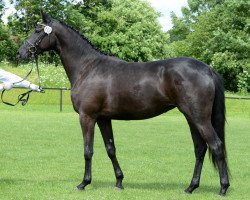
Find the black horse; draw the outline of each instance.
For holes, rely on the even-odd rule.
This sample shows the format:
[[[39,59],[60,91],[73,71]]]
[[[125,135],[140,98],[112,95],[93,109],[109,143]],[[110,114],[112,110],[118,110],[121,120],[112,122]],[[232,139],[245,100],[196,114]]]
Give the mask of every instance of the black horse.
[[[211,67],[197,60],[185,57],[144,63],[127,62],[113,56],[106,55],[93,46],[87,39],[72,28],[62,22],[52,19],[42,12],[43,23],[37,25],[34,32],[18,51],[17,56],[22,59],[26,59],[36,54],[37,55],[44,51],[53,50],[59,54],[61,60],[71,84],[71,97],[75,111],[79,114],[84,141],[85,174],[82,183],[76,187],[81,190],[91,183],[91,171],[93,151],[94,133],[95,124],[97,123],[100,129],[106,148],[108,155],[112,162],[116,178],[116,187],[122,188],[123,173],[116,158],[116,153],[111,122],[112,119],[123,120],[138,120],[150,118],[166,112],[176,107],[183,113],[186,118],[189,125],[194,145],[196,161],[194,169],[193,177],[189,186],[185,191],[191,194],[199,185],[201,172],[205,154],[208,148],[211,154],[214,165],[219,170],[220,182],[221,186],[220,195],[225,195],[229,186],[228,171],[226,159],[225,138],[224,134],[225,118],[225,101],[223,84],[220,77]]]

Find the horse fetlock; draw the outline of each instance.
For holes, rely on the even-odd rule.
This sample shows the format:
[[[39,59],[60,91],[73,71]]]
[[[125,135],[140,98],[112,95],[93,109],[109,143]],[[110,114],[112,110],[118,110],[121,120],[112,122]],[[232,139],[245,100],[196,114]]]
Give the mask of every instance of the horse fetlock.
[[[122,189],[124,189],[122,185],[122,183],[124,176],[121,170],[117,170],[115,174],[116,176],[116,181],[117,179],[116,183],[116,187]]]
[[[115,174],[117,179],[121,179],[121,181],[124,177],[123,172],[119,169],[115,171]]]
[[[87,184],[91,184],[92,180],[91,178],[85,178],[84,180],[84,184],[89,185]]]

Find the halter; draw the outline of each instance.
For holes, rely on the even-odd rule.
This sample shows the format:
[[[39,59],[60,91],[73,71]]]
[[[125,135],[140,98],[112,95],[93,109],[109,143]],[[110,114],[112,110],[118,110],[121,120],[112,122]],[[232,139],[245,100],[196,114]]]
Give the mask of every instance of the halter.
[[[28,50],[31,54],[32,62],[32,66],[30,70],[27,74],[21,81],[15,82],[13,84],[19,83],[27,79],[28,77],[32,72],[34,67],[34,60],[36,64],[37,73],[39,80],[39,88],[43,94],[45,91],[41,89],[40,73],[39,70],[38,63],[38,59],[37,48],[45,36],[49,36],[52,31],[52,27],[47,25],[41,24],[40,25],[44,26],[44,32],[38,36],[38,37],[34,43],[34,44],[27,40],[25,42],[28,46]],[[23,106],[26,105],[29,99],[29,97],[30,93],[34,90],[29,90],[29,91],[19,95],[18,98],[17,102],[14,104],[7,102],[3,100],[3,95],[5,91],[5,88],[2,92],[1,97],[2,102],[7,105],[12,106],[16,106],[20,101]]]
[[[25,44],[27,44],[29,49],[28,48],[29,52],[33,55],[31,56],[37,55],[37,48],[45,36],[49,36],[52,31],[52,27],[48,25],[45,25],[41,23],[42,24],[38,24],[44,26],[44,32],[42,32],[35,41],[34,43],[33,43],[28,40],[25,41]]]

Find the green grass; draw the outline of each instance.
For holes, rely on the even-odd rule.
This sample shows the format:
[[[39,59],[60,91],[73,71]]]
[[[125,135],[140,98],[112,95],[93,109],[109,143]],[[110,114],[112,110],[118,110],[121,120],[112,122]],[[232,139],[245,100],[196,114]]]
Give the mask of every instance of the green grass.
[[[93,164],[93,180],[91,185],[81,192],[75,190],[75,186],[82,180],[84,168],[83,149],[83,143],[78,116],[74,113],[71,105],[66,104],[62,113],[59,112],[58,106],[53,103],[46,105],[35,104],[32,100],[25,106],[10,107],[0,104],[0,137],[0,199],[35,199],[61,199],[69,200],[78,199],[109,199],[113,200],[120,199],[199,199],[222,199],[217,194],[219,190],[219,179],[208,158],[205,160],[200,187],[191,195],[186,195],[183,191],[188,185],[191,179],[194,161],[193,145],[187,124],[183,116],[176,110],[152,119],[140,121],[114,121],[113,125],[117,150],[117,156],[125,176],[124,181],[125,190],[119,191],[114,190],[115,178],[111,163],[108,158],[98,128],[96,128]],[[250,153],[249,149],[250,137],[249,133],[250,127],[250,101],[227,100],[227,117],[226,138],[231,172],[232,176],[231,183],[226,199],[234,200],[239,199],[249,199],[250,165]],[[44,99],[53,99],[54,97]]]

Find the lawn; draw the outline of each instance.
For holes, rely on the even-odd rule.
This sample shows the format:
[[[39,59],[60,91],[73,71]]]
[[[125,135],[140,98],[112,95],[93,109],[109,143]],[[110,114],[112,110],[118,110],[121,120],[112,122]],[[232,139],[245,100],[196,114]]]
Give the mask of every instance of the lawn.
[[[125,176],[124,181],[124,190],[120,191],[114,190],[115,179],[113,169],[104,147],[98,127],[96,130],[93,163],[93,180],[91,185],[87,187],[85,191],[75,191],[75,186],[81,182],[84,170],[83,143],[78,117],[73,111],[71,105],[64,105],[62,114],[59,110],[59,106],[52,103],[46,106],[33,103],[32,98],[27,106],[10,107],[0,104],[0,137],[0,199],[27,199],[31,200],[58,199],[62,200],[85,199],[170,199],[176,200],[185,199],[222,199],[219,195],[219,178],[207,156],[204,165],[200,187],[191,195],[187,195],[183,191],[189,184],[192,176],[194,161],[193,145],[187,124],[183,116],[176,109],[153,119],[138,121],[114,121],[113,125],[117,150],[117,156]],[[250,152],[249,148],[250,140],[250,101],[227,100],[227,117],[226,138],[231,172],[232,176],[231,183],[226,199],[249,199],[250,191],[249,185],[250,181]]]

